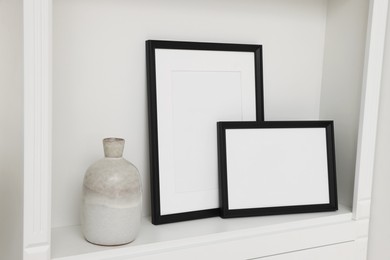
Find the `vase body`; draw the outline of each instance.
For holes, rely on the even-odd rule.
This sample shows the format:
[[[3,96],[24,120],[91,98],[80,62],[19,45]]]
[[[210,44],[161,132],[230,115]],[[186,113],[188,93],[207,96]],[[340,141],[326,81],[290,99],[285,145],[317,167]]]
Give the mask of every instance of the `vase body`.
[[[81,219],[82,230],[86,240],[92,243],[100,245],[120,245],[128,243],[134,240],[138,233],[141,224],[142,200],[142,187],[139,173],[136,167],[122,157],[124,145],[124,139],[114,138],[108,138],[103,140],[105,157],[91,165],[87,170],[84,177],[83,188],[83,197]]]

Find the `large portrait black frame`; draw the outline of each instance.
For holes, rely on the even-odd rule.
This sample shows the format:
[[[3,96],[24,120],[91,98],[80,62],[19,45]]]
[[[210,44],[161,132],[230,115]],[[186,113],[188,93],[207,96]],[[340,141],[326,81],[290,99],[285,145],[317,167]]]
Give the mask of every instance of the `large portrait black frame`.
[[[182,131],[178,134],[170,129],[171,125],[184,125],[168,114],[177,107],[170,100],[175,98],[170,97],[172,89],[170,79],[165,80],[165,76],[170,76],[177,71],[186,71],[193,58],[198,71],[209,71],[214,72],[215,68],[209,69],[210,63],[215,63],[218,68],[218,57],[221,57],[221,72],[228,72],[226,76],[231,76],[235,79],[242,79],[239,84],[233,85],[232,89],[239,87],[249,89],[250,94],[245,94],[248,100],[253,100],[248,116],[250,121],[264,121],[262,46],[260,45],[220,43],[147,40],[146,45],[147,78],[149,121],[149,140],[151,199],[151,215],[153,224],[161,224],[210,217],[219,215],[219,204],[209,208],[203,208],[164,213],[164,202],[173,200],[163,195],[167,185],[163,175],[173,174],[170,170],[162,169],[162,160],[174,160],[172,155],[162,146],[170,146],[173,141],[168,138],[175,138],[180,135],[179,145],[186,145],[186,148],[179,151],[180,155],[190,153],[192,148],[190,140],[196,138],[203,140],[202,134]],[[218,181],[217,139],[209,144],[207,151],[215,152],[215,177]],[[224,100],[225,92],[222,85],[218,87],[223,90],[212,94],[217,106],[221,99],[225,106],[229,102]],[[243,69],[237,75],[229,72],[234,70],[242,58],[243,67],[247,68],[251,67],[248,73]],[[191,113],[190,109],[184,109],[187,114],[189,120],[200,115]],[[177,202],[179,208],[191,204],[191,201]],[[224,79],[222,74],[217,74],[217,78],[230,84],[229,79]],[[242,119],[234,117],[230,118],[228,113],[228,120],[247,120],[244,115]],[[215,126],[217,121],[222,120],[217,118],[213,125],[212,133],[216,135]],[[191,102],[191,98],[187,100],[179,100],[180,104],[186,104],[186,101]],[[179,75],[179,79],[183,82],[182,78],[188,74]],[[211,140],[211,136],[205,136],[205,140]],[[172,65],[172,69],[168,67],[177,60],[177,64]],[[180,165],[184,165],[183,158],[181,157]],[[197,93],[197,89],[193,88],[189,90]],[[186,65],[180,69],[180,62]],[[215,198],[209,198],[218,200],[218,190]],[[251,84],[246,84],[244,76]],[[176,113],[183,115],[182,109]],[[233,91],[230,96],[235,97]],[[210,74],[205,74],[206,79]],[[197,122],[189,122],[193,125]],[[216,112],[209,109],[211,113]],[[190,142],[188,145],[182,143]],[[190,162],[188,168],[192,167]],[[208,57],[212,57],[209,62]],[[229,67],[224,67],[230,63]],[[212,80],[215,75],[211,75]],[[177,94],[178,96],[187,94]],[[202,104],[202,100],[197,101]],[[209,123],[206,127],[211,127]]]

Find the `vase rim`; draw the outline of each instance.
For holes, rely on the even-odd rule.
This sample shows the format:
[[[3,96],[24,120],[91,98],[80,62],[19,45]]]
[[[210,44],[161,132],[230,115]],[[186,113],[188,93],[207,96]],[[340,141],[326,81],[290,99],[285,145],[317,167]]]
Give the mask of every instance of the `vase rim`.
[[[105,138],[104,137],[103,142],[121,142],[126,140],[122,138],[112,137],[107,137],[109,138]]]

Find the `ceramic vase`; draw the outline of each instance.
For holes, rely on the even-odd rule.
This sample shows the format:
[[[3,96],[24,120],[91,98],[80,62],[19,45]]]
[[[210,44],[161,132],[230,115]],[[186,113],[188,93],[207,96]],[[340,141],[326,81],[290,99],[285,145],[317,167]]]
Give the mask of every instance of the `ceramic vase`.
[[[81,220],[83,234],[86,240],[92,243],[100,245],[120,245],[128,243],[134,240],[138,233],[141,223],[142,199],[141,182],[139,173],[136,167],[122,157],[125,141],[124,139],[116,138],[105,138],[103,142],[105,158],[101,159],[90,166],[85,173],[83,185],[83,196]]]

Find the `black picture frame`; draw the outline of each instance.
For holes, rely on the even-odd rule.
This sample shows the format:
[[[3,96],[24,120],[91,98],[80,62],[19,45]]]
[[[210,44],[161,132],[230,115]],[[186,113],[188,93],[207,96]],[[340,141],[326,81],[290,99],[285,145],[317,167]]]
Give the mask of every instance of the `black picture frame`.
[[[162,114],[161,109],[170,106],[170,104],[161,105],[162,100],[161,96],[168,92],[160,89],[164,86],[158,78],[159,68],[159,59],[162,60],[161,55],[157,57],[159,53],[165,53],[164,50],[175,50],[171,53],[186,54],[195,51],[205,57],[209,55],[220,56],[224,57],[226,55],[249,56],[252,64],[253,76],[253,93],[252,97],[254,101],[253,113],[255,113],[255,117],[249,120],[264,121],[263,87],[262,45],[220,43],[149,40],[146,43],[147,80],[148,98],[149,126],[149,145],[150,167],[151,201],[151,215],[153,224],[161,224],[189,220],[211,217],[219,215],[218,180],[217,140],[210,143],[208,150],[215,152],[215,163],[216,197],[217,205],[211,208],[201,208],[187,211],[170,213],[164,212],[164,206],[161,202],[169,200],[162,195],[164,186],[164,181],[162,174],[161,164],[163,159],[160,157],[166,155],[162,149],[161,139],[167,138],[166,129],[162,129],[162,124],[167,121]],[[203,138],[197,134],[183,132],[184,139],[182,143],[193,138]],[[224,92],[215,95],[216,102],[224,97]],[[191,147],[179,151],[185,154],[190,152]],[[215,128],[215,123],[219,120],[213,121],[213,134],[216,135]],[[231,58],[232,67],[236,62],[235,58]],[[165,64],[169,63],[173,59],[167,58]],[[189,121],[193,115],[188,111]],[[191,204],[191,200],[184,203]],[[197,55],[192,56],[196,59]],[[239,118],[233,120],[241,120]]]
[[[221,206],[220,216],[223,218],[244,217],[282,214],[305,213],[311,212],[334,211],[338,209],[337,194],[335,153],[333,121],[272,121],[270,122],[218,122],[217,126],[218,130],[220,202]],[[301,204],[277,204],[281,201],[269,203],[273,194],[283,194],[284,191],[277,190],[290,184],[274,185],[270,182],[266,183],[269,187],[265,188],[266,192],[262,193],[257,190],[253,194],[262,194],[262,196],[250,196],[251,192],[244,191],[244,195],[238,193],[243,191],[240,185],[244,185],[246,189],[250,188],[245,183],[253,183],[256,189],[263,189],[258,180],[263,179],[271,174],[278,177],[272,169],[259,172],[261,167],[247,170],[237,169],[238,162],[242,161],[260,160],[252,165],[260,165],[273,156],[271,152],[262,158],[259,153],[253,155],[253,152],[266,150],[269,146],[265,143],[269,141],[281,154],[275,153],[283,159],[277,159],[279,164],[274,164],[276,170],[284,161],[284,143],[279,148],[277,143],[287,135],[282,133],[289,133],[291,128],[291,136],[297,136],[296,141],[291,141],[292,145],[305,138],[305,134],[299,134],[299,130],[304,129],[310,133],[313,128],[313,140],[319,139],[318,158],[326,157],[326,163],[318,164],[319,171],[315,171],[316,174],[322,173],[322,182],[315,183],[319,188],[318,195],[320,203],[310,203],[311,198]],[[294,184],[294,191],[282,196],[294,196],[293,192],[304,193],[311,183],[310,177]],[[235,184],[235,172],[239,172],[241,178],[249,178],[242,184]],[[251,144],[246,146],[247,141],[241,142],[241,138],[250,140]],[[313,194],[306,192],[304,200]],[[311,162],[306,159],[302,159],[303,164]],[[303,156],[312,150],[305,151],[303,147]],[[255,157],[249,159],[245,158],[248,154]],[[248,206],[246,201],[254,201]],[[285,131],[266,131],[276,129]],[[256,144],[256,135],[260,141]],[[227,152],[230,161],[228,166]],[[250,150],[253,143],[254,151]],[[323,134],[326,141],[321,138]],[[312,153],[317,153],[316,148]],[[309,142],[310,138],[303,142]],[[260,148],[259,143],[264,144]],[[292,199],[286,198],[287,202]],[[240,148],[244,149],[232,151]],[[296,156],[300,156],[298,151]],[[256,176],[253,180],[251,176]],[[263,204],[268,206],[258,206]],[[324,129],[324,132],[318,129]]]

